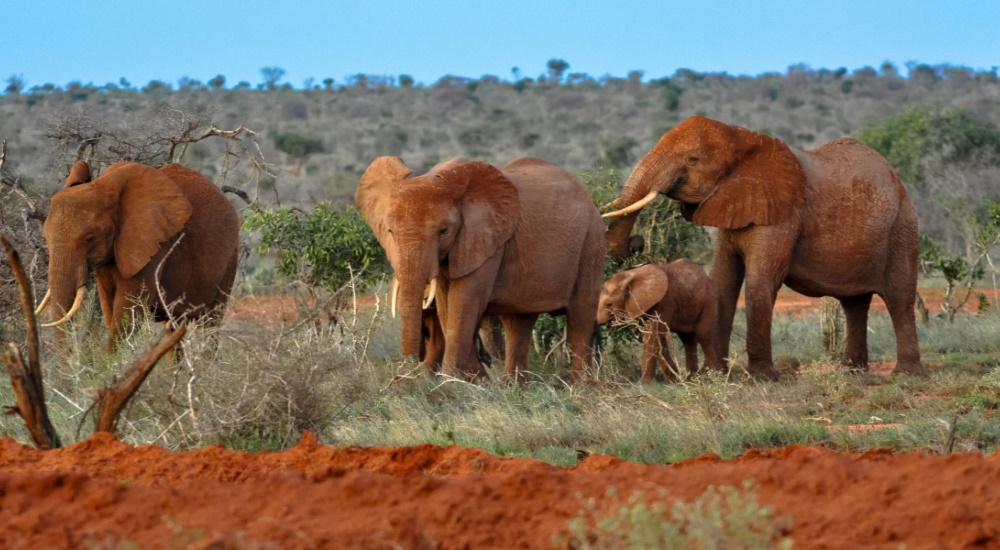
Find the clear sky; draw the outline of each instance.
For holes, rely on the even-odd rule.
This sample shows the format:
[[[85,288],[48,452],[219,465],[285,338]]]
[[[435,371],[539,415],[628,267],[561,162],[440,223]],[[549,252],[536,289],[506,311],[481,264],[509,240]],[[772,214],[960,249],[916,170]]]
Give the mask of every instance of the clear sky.
[[[905,75],[907,62],[945,63],[986,70],[1000,64],[1000,0],[737,0],[637,1],[585,0],[443,1],[390,0],[320,1],[198,0],[3,0],[0,4],[0,79],[22,74],[28,88],[46,83],[62,85],[74,80],[101,85],[124,78],[139,87],[154,79],[174,83],[185,76],[205,82],[218,74],[225,75],[227,88],[244,79],[254,85],[262,81],[260,68],[275,65],[286,70],[284,81],[301,88],[304,79],[333,77],[338,83],[357,73],[413,76],[427,85],[447,74],[472,77],[490,74],[510,80],[512,67],[519,67],[525,77],[544,73],[548,59],[561,58],[570,64],[569,72],[622,76],[633,70],[643,70],[648,79],[672,75],[678,68],[749,75],[786,70],[789,65],[803,63],[817,69],[879,67],[884,61],[894,62]]]

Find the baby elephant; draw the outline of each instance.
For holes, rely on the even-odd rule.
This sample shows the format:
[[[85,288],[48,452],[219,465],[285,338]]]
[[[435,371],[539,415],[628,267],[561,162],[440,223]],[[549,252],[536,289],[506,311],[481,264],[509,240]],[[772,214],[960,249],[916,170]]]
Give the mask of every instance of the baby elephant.
[[[721,369],[712,341],[717,315],[717,303],[715,293],[702,267],[687,259],[681,259],[665,265],[645,265],[617,273],[604,283],[599,303],[597,322],[602,324],[614,319],[618,321],[644,320],[644,344],[642,362],[642,383],[653,383],[657,362],[665,361],[666,365],[661,364],[667,380],[681,373],[669,352],[668,341],[671,331],[677,333],[684,345],[687,369],[693,373],[699,369],[696,342],[702,346],[707,367]]]

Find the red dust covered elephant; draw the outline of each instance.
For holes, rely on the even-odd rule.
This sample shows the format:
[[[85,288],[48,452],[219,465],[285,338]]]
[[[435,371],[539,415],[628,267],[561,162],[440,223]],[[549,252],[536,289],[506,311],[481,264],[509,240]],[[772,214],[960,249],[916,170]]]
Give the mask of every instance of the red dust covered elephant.
[[[94,270],[102,313],[109,333],[108,350],[114,349],[116,339],[129,311],[137,302],[151,310],[158,321],[166,321],[171,317],[204,315],[225,304],[236,275],[239,241],[239,221],[235,210],[219,188],[201,174],[176,164],[156,168],[131,162],[113,164],[93,181],[88,164],[81,160],[75,165],[66,182],[66,187],[53,195],[44,230],[49,252],[48,292],[39,307],[39,312],[48,305],[55,320],[50,326],[67,322],[79,308],[90,270]]]
[[[726,358],[740,288],[746,279],[747,349],[750,371],[776,379],[771,350],[772,313],[777,291],[783,284],[807,296],[835,296],[845,308],[848,335],[843,362],[861,369],[868,365],[867,317],[872,296],[877,293],[885,302],[894,326],[897,343],[897,364],[894,372],[925,374],[918,346],[913,308],[916,294],[918,239],[916,212],[902,183],[885,158],[859,141],[846,138],[835,140],[811,151],[798,150],[763,134],[695,115],[667,132],[633,170],[617,203],[622,209],[605,216],[621,216],[610,225],[605,239],[612,254],[620,258],[628,254],[627,239],[639,210],[662,193],[680,202],[683,216],[694,223],[718,228],[711,278],[720,302],[716,341],[718,357]]]

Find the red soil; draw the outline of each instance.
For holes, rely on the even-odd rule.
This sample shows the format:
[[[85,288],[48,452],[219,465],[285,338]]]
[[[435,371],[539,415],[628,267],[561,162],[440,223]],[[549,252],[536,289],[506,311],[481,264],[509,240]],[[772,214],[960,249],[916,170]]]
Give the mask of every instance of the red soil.
[[[237,320],[256,320],[269,323],[288,323],[295,322],[299,315],[295,298],[290,296],[246,296],[235,299],[226,315]],[[820,310],[822,298],[810,298],[783,287],[778,293],[775,309],[776,312],[800,316],[816,313]],[[936,288],[926,288],[918,290],[932,316],[940,313],[944,298],[944,289]],[[963,307],[964,312],[975,313],[979,304],[976,296],[981,292],[985,294],[991,303],[995,302],[992,289],[973,289],[972,295]],[[373,308],[375,303],[375,296],[371,295],[358,296],[358,304],[360,308]],[[876,295],[872,302],[872,311],[886,312],[885,303]],[[742,293],[737,307],[745,307]],[[381,296],[382,306],[386,306],[385,296]]]
[[[550,535],[563,532],[582,505],[577,495],[600,497],[608,485],[616,485],[622,495],[663,487],[674,497],[693,500],[711,485],[739,485],[747,478],[757,479],[760,500],[795,520],[790,535],[798,548],[931,548],[1000,547],[1000,459],[973,454],[930,456],[880,451],[854,455],[801,446],[749,452],[728,462],[710,454],[672,466],[631,464],[608,455],[592,455],[575,467],[563,469],[532,460],[496,457],[480,450],[426,445],[399,449],[320,446],[307,432],[298,446],[283,452],[247,454],[215,447],[175,454],[154,446],[132,447],[103,434],[59,451],[35,451],[8,439],[0,440],[0,548],[112,548],[129,541],[146,548],[551,548]]]

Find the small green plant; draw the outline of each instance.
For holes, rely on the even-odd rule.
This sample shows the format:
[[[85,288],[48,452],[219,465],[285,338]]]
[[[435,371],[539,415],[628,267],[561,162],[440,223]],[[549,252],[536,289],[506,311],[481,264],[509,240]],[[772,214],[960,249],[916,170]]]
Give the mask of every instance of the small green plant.
[[[792,518],[785,516],[776,516],[770,507],[759,505],[756,495],[757,485],[751,480],[746,480],[741,489],[729,486],[717,488],[711,485],[699,498],[692,502],[676,501],[672,507],[668,507],[666,491],[658,500],[649,500],[643,491],[636,491],[623,503],[614,486],[608,488],[603,500],[587,499],[578,516],[569,522],[569,535],[555,535],[552,540],[554,547],[580,550],[599,549],[626,549],[633,550],[671,548],[684,549],[791,549],[793,540],[784,536],[792,527]]]
[[[353,280],[361,289],[388,271],[388,264],[381,246],[355,207],[349,207],[343,211],[335,210],[329,202],[319,202],[311,213],[304,213],[298,210],[282,208],[254,212],[245,219],[242,229],[261,232],[261,241],[255,250],[262,255],[273,251],[280,252],[281,259],[277,269],[279,275],[294,279],[303,279],[310,285],[336,291]]]

